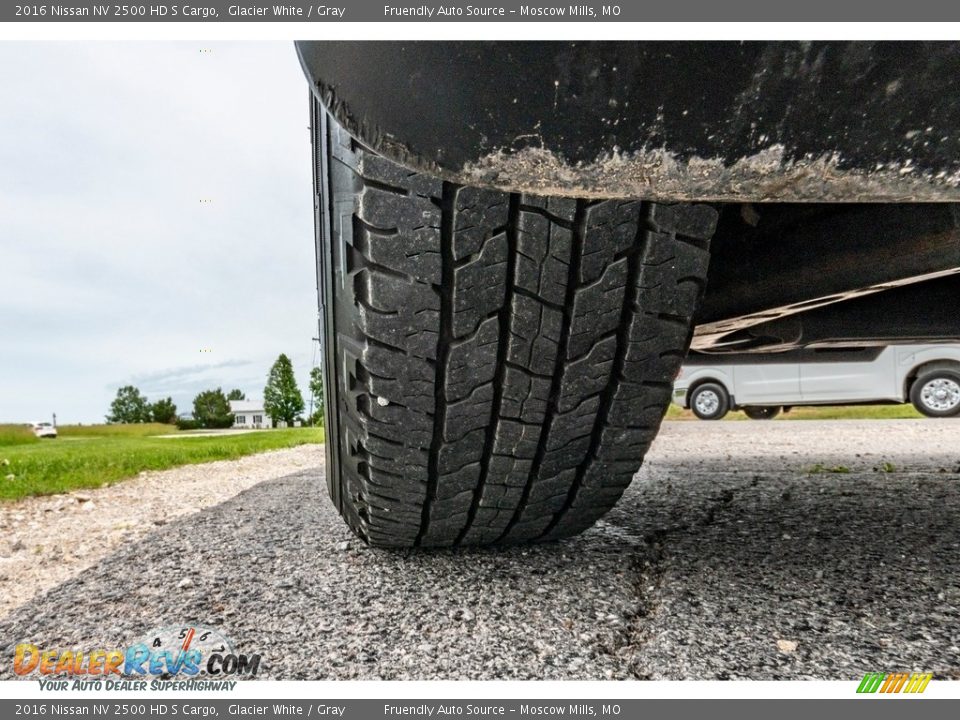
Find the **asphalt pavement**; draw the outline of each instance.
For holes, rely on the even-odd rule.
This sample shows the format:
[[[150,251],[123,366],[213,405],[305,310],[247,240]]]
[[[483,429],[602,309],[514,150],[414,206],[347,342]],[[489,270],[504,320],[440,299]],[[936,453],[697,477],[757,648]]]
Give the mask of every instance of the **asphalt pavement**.
[[[27,640],[43,647],[111,648],[132,642],[152,627],[197,624],[216,628],[242,652],[262,654],[260,677],[279,679],[605,679],[859,679],[865,672],[928,671],[940,678],[960,679],[960,421],[775,421],[761,422],[667,422],[640,473],[616,509],[592,531],[562,543],[497,550],[398,552],[368,549],[352,536],[326,499],[321,468],[261,483],[214,507],[169,523],[0,619],[0,677],[10,678],[14,643]]]

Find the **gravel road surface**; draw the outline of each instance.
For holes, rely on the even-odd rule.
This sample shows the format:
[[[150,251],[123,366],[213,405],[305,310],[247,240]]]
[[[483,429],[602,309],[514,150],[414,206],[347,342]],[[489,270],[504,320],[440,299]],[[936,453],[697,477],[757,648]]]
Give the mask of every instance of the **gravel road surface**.
[[[324,497],[319,467],[255,485],[219,505],[169,522],[0,619],[0,677],[9,677],[13,641],[27,639],[42,646],[115,647],[138,638],[151,627],[189,622],[218,627],[244,652],[262,652],[261,676],[280,679],[641,678],[859,679],[865,671],[925,670],[941,678],[960,678],[960,421],[879,421],[667,422],[644,467],[619,505],[605,521],[581,537],[556,544],[496,551],[394,552],[370,550],[354,540]]]
[[[104,487],[48,496],[28,498],[16,503],[0,503],[0,615],[70,578],[125,545],[133,545],[150,532],[178,518],[222,503],[243,490],[265,480],[288,475],[322,463],[323,445],[305,445],[231,460],[184,466],[168,470],[143,472],[135,478]]]

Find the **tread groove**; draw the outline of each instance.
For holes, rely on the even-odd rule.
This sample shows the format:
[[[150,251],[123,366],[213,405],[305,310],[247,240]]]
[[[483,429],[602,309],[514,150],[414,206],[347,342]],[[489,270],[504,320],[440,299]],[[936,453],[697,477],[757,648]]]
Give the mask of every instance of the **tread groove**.
[[[630,340],[629,335],[631,322],[638,296],[638,283],[640,276],[640,261],[650,240],[649,222],[640,222],[638,226],[638,232],[633,244],[626,256],[627,262],[626,286],[622,302],[620,319],[616,335],[616,349],[612,369],[606,385],[600,397],[600,404],[596,413],[590,435],[590,444],[585,456],[577,468],[574,478],[563,506],[553,517],[538,539],[549,536],[576,501],[588,467],[596,460],[606,422],[610,412],[615,392],[622,380],[625,363]],[[644,205],[641,209],[641,218],[649,218],[649,208]]]
[[[544,209],[539,207],[521,204],[520,210],[526,213],[530,213],[538,215],[548,220],[551,224],[555,224],[567,229],[573,229],[574,224],[567,220],[557,216]]]
[[[521,287],[514,287],[512,292],[516,295],[522,296],[531,299],[549,309],[563,313],[563,306],[560,304],[551,302],[533,292]]]
[[[368,177],[363,177],[363,183],[365,187],[378,190],[403,197],[409,196],[410,194],[409,190]]]
[[[441,297],[440,326],[437,342],[437,355],[435,385],[434,389],[435,401],[433,420],[433,435],[429,453],[426,496],[423,505],[420,527],[413,546],[419,546],[429,528],[431,506],[436,499],[439,480],[439,456],[443,441],[447,405],[446,396],[446,371],[450,350],[454,339],[453,326],[453,300],[454,266],[453,244],[456,225],[456,206],[459,187],[444,181],[442,199],[441,246],[442,262],[440,292]]]
[[[573,225],[571,252],[567,275],[561,332],[557,350],[546,412],[533,461],[521,497],[513,514],[502,533],[495,542],[499,543],[505,540],[521,518],[528,504],[533,485],[544,459],[546,452],[549,435],[558,412],[564,368],[573,320],[573,306],[579,280],[584,239],[586,228],[586,203],[578,200]]]
[[[493,457],[498,423],[502,408],[503,392],[507,367],[508,346],[511,330],[513,296],[515,291],[516,253],[520,199],[518,195],[511,195],[507,227],[508,256],[506,275],[506,285],[502,307],[499,312],[499,333],[495,377],[493,383],[493,397],[484,442],[480,476],[468,512],[466,523],[454,542],[454,546],[460,546],[472,527],[477,514],[490,471],[490,464]],[[494,230],[495,235],[503,230]]]

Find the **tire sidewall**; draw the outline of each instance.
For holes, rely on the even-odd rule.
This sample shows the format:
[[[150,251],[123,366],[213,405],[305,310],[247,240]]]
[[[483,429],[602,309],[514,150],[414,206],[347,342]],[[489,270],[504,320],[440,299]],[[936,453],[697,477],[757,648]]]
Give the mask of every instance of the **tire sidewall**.
[[[925,374],[917,378],[911,387],[910,396],[911,404],[922,414],[928,417],[937,418],[955,417],[960,414],[960,404],[946,411],[942,411],[926,406],[922,399],[922,390],[929,382],[939,379],[946,379],[960,385],[960,372],[947,370],[937,370]]]
[[[702,420],[720,420],[728,413],[730,404],[729,395],[725,388],[718,383],[708,382],[697,386],[690,396],[689,406],[695,416]],[[719,400],[717,410],[709,414],[702,413],[696,406],[696,402],[699,395],[706,392],[713,392]]]

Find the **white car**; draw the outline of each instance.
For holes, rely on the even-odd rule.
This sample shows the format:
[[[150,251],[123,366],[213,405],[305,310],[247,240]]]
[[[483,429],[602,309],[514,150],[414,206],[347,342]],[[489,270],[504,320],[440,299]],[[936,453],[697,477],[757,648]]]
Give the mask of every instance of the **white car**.
[[[899,404],[910,402],[923,414],[932,417],[948,417],[960,414],[960,344],[934,344],[875,347],[814,349],[780,353],[724,355],[693,354],[687,357],[674,384],[673,402],[690,410],[701,419],[718,420],[732,410],[742,410],[752,419],[768,419],[777,415],[781,409],[804,405]]]
[[[36,437],[41,438],[57,438],[57,430],[55,426],[48,422],[36,422],[29,424]]]

